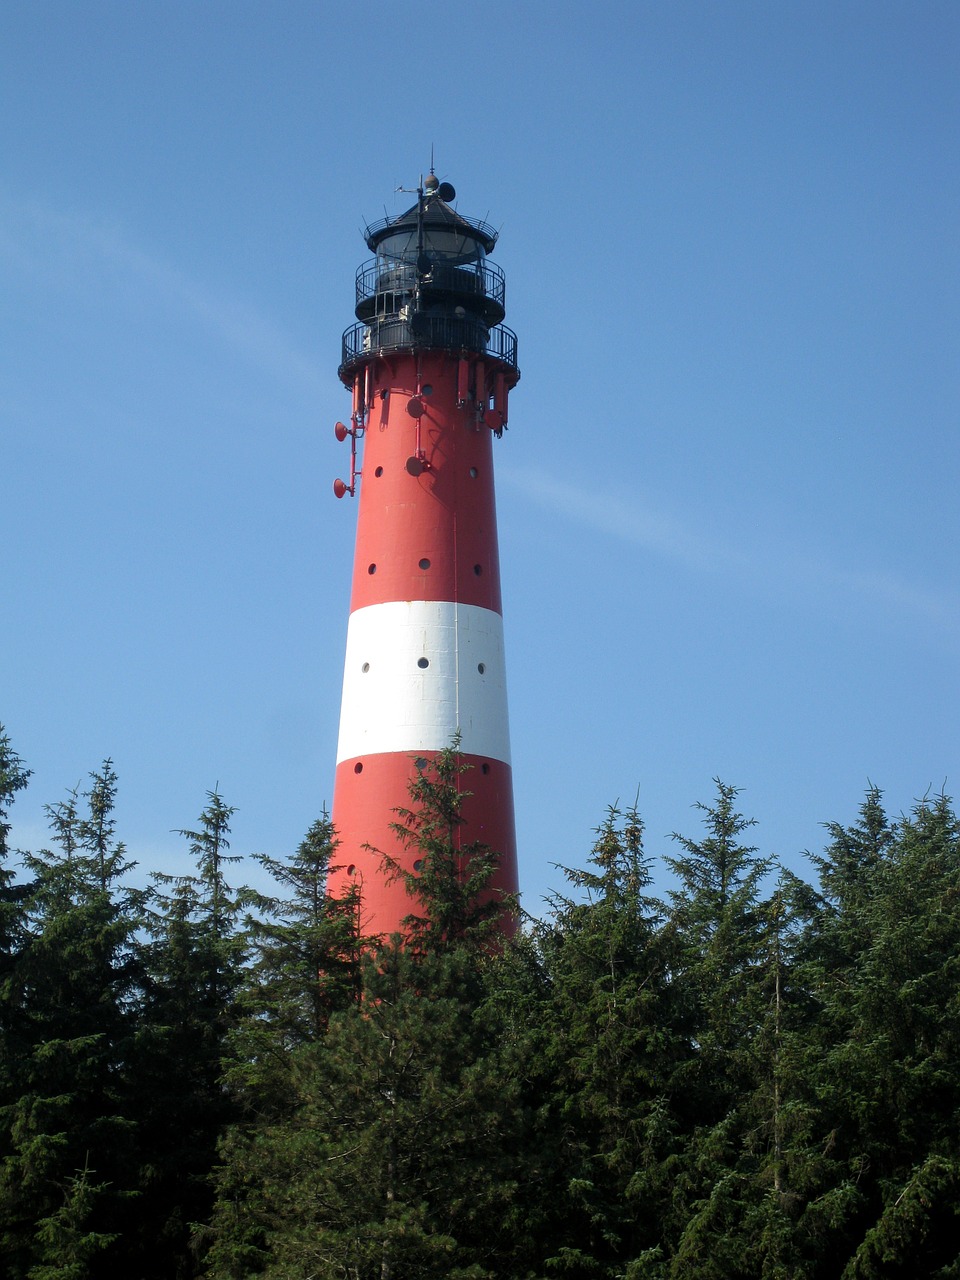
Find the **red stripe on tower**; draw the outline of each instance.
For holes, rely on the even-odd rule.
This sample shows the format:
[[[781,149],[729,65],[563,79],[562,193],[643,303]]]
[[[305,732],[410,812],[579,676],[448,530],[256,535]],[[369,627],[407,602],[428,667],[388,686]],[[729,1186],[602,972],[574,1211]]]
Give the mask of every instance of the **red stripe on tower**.
[[[461,753],[472,768],[462,776],[464,821],[458,835],[463,846],[480,840],[501,856],[495,889],[514,894],[518,888],[493,469],[492,441],[507,422],[507,392],[517,383],[516,336],[504,326],[504,273],[486,259],[498,237],[490,226],[453,210],[454,189],[430,174],[407,213],[367,227],[365,239],[376,256],[357,270],[356,323],[344,335],[340,377],[354,394],[351,425],[337,424],[337,438],[351,440],[351,482],[336,481],[337,496],[357,491],[357,442],[363,438],[363,465],[332,817],[340,843],[328,888],[335,896],[360,885],[362,933],[390,935],[414,907],[402,881],[384,874],[383,852],[414,873],[417,851],[402,849],[391,829],[398,808],[409,803],[409,785],[418,769],[459,737]]]

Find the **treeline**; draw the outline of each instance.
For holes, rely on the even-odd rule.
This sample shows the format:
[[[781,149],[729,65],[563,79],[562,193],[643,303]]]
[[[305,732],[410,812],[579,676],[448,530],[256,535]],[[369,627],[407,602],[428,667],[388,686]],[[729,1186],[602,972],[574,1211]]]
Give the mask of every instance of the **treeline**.
[[[337,844],[327,819],[318,820],[286,863],[260,858],[278,886],[275,898],[230,886],[229,806],[214,792],[187,839],[196,872],[130,889],[128,859],[113,820],[117,778],[108,760],[83,791],[49,807],[50,849],[15,855],[9,847],[9,808],[29,773],[0,732],[0,1257],[9,1280],[232,1278],[374,1280],[599,1277],[609,1280],[854,1280],[960,1276],[960,825],[943,795],[892,821],[871,789],[853,826],[830,825],[814,888],[757,854],[732,787],[719,782],[697,837],[675,837],[673,893],[656,897],[639,814],[611,808],[582,867],[570,869],[544,920],[522,920],[513,941],[497,943],[506,904],[484,895],[495,861],[486,849],[455,852],[463,764],[452,749],[419,778],[398,830],[419,852],[406,945],[362,938],[358,899],[328,900],[323,888]]]

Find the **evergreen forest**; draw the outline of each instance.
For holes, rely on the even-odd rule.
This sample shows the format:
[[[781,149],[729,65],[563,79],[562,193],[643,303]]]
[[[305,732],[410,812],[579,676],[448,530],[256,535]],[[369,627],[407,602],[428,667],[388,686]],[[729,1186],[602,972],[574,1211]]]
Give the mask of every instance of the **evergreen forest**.
[[[412,905],[405,939],[362,937],[360,897],[327,898],[325,879],[338,854],[335,833],[322,814],[285,861],[260,858],[276,887],[273,897],[241,886],[230,842],[231,805],[216,790],[181,834],[193,860],[188,877],[135,876],[116,821],[117,776],[110,760],[48,809],[50,846],[36,852],[11,849],[10,811],[30,771],[0,730],[0,1270],[10,1280],[242,1280],[536,1280],[563,1277],[609,1280],[960,1280],[960,824],[946,795],[927,796],[906,815],[888,816],[879,789],[869,788],[852,825],[828,824],[808,884],[757,851],[735,787],[721,781],[667,857],[673,890],[657,896],[640,814],[615,805],[603,816],[581,866],[557,870],[559,889],[538,919],[488,893],[496,855],[460,832],[460,798],[471,782],[454,745],[422,771],[397,817],[397,832],[422,864],[415,878],[387,860],[384,873],[406,879]]]

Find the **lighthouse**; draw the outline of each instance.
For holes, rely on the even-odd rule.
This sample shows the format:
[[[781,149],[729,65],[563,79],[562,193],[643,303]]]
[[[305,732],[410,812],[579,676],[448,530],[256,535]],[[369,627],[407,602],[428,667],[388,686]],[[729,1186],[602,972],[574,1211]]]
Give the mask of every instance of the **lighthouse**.
[[[393,935],[415,906],[402,879],[386,873],[383,853],[414,875],[419,868],[419,851],[403,847],[391,829],[399,808],[409,805],[410,782],[455,740],[467,769],[460,776],[463,821],[454,836],[464,847],[478,841],[500,856],[493,890],[515,894],[518,884],[492,445],[506,427],[508,395],[519,379],[516,335],[505,326],[505,274],[489,259],[498,235],[485,221],[466,217],[454,208],[455,190],[430,172],[406,213],[368,225],[364,239],[373,256],[356,274],[356,322],[343,335],[339,376],[353,396],[350,422],[336,424],[337,439],[350,446],[349,480],[336,479],[334,493],[359,497],[332,817],[339,844],[327,891],[338,897],[354,886],[358,891],[364,935]]]

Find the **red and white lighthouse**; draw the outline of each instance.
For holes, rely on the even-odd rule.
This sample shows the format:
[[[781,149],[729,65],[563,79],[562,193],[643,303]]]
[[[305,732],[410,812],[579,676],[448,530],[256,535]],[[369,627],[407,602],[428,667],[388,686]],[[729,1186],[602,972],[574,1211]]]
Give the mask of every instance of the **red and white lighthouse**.
[[[402,881],[385,876],[378,849],[414,872],[416,852],[403,849],[391,830],[397,808],[409,804],[409,783],[429,760],[459,737],[459,750],[471,768],[461,778],[464,793],[462,843],[481,841],[501,856],[495,890],[518,891],[492,447],[507,421],[507,393],[517,383],[516,337],[503,323],[505,286],[502,270],[487,260],[498,235],[487,223],[462,216],[452,206],[456,191],[430,173],[410,210],[367,227],[364,239],[375,257],[358,268],[356,283],[356,323],[345,332],[339,375],[354,397],[350,425],[337,423],[337,437],[351,444],[350,482],[335,481],[336,495],[360,493],[332,818],[340,843],[328,890],[334,894],[359,886],[364,934],[397,933],[413,906]],[[362,484],[357,449],[362,438]]]

